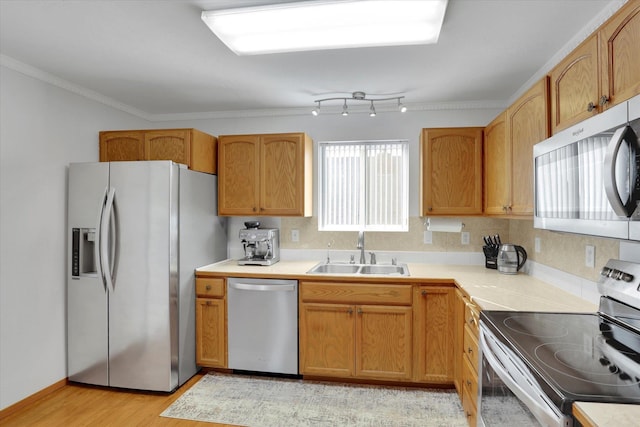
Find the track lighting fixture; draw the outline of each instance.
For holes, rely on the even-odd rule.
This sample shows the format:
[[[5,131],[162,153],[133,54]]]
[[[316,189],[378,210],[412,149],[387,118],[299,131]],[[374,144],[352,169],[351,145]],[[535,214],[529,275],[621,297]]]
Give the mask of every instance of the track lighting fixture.
[[[401,101],[405,96],[378,98],[367,98],[365,92],[357,91],[352,93],[351,98],[343,97],[336,97],[320,99],[313,101],[318,105],[312,110],[312,114],[315,116],[319,115],[322,102],[333,101],[343,101],[342,115],[346,117],[349,113],[347,101],[357,101],[368,102],[370,103],[370,107],[368,111],[370,117],[376,117],[376,112],[375,103],[377,103],[396,100],[398,105],[398,110],[402,113],[406,112],[407,108]]]

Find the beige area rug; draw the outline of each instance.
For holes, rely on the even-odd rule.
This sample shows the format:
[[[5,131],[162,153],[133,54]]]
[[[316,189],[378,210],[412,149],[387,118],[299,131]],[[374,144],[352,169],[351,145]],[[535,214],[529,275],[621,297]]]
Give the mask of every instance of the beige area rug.
[[[452,390],[444,390],[347,384],[290,379],[212,373],[208,373],[160,415],[166,417],[252,427],[317,426],[427,426],[466,427],[467,423],[456,393]]]

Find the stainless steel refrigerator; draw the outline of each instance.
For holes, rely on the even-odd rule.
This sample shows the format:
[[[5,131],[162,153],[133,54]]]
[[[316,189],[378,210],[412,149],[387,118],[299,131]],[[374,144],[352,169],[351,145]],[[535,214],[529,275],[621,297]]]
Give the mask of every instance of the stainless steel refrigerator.
[[[191,171],[170,161],[142,161],[136,162],[73,163],[69,166],[68,195],[68,253],[67,308],[68,376],[71,381],[104,386],[169,392],[174,390],[197,372],[195,357],[195,268],[227,258],[226,220],[217,216],[217,176]]]

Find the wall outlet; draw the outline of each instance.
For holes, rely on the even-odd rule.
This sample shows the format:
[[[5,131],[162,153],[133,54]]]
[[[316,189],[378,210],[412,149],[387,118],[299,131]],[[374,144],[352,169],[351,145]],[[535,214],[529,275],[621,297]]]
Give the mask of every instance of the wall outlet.
[[[468,245],[470,242],[470,236],[469,232],[462,232],[461,235],[461,244],[464,245]]]
[[[534,242],[534,249],[536,253],[540,253],[541,251],[541,238],[539,237],[535,237]]]
[[[587,267],[594,268],[595,264],[595,247],[588,244],[585,248],[585,266]]]
[[[426,244],[432,244],[432,232],[430,231],[424,231],[423,238],[423,243]]]
[[[299,240],[299,230],[295,229],[292,229],[291,232],[291,241],[294,242],[298,242]]]

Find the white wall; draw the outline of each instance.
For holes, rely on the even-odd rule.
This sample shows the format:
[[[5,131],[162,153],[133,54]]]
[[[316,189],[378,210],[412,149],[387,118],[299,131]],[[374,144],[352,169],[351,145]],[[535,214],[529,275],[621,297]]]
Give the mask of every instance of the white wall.
[[[69,162],[98,161],[98,130],[109,129],[150,127],[148,122],[1,66],[0,71],[0,410],[66,377],[66,317],[65,313],[66,241],[66,167]]]

